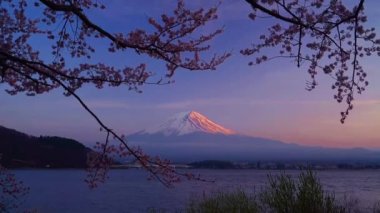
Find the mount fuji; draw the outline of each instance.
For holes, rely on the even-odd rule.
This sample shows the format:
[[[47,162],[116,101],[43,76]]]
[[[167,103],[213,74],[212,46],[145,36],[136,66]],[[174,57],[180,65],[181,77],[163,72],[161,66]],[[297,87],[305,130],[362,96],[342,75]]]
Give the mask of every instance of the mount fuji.
[[[235,134],[235,132],[220,125],[212,121],[205,116],[199,113],[194,111],[186,112],[179,113],[171,117],[163,123],[157,126],[141,131],[140,134],[154,134],[161,133],[165,135],[178,135],[176,136],[184,135],[192,133],[200,132],[212,134],[219,134],[228,135]]]
[[[220,160],[243,161],[330,161],[338,162],[361,161],[373,161],[380,162],[380,153],[360,148],[347,149],[337,148],[310,147],[263,138],[242,135],[215,122],[198,112],[192,111],[176,114],[160,124],[127,136],[130,144],[140,146],[150,155],[158,155],[176,162],[186,162],[204,160]]]

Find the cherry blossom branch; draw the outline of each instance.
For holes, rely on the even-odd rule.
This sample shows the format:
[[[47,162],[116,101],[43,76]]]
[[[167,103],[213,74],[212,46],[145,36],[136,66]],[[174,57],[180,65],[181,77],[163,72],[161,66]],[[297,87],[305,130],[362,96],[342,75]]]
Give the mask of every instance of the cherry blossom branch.
[[[274,1],[279,5],[293,17],[291,18],[280,15],[279,13],[268,9],[256,2],[259,2],[255,0],[245,0],[254,8],[252,9],[257,9],[265,13],[270,16],[294,25],[299,26],[299,28],[303,28],[308,29],[317,33],[328,39],[338,47],[341,51],[345,51],[345,50],[341,48],[335,40],[335,39],[330,36],[328,32],[331,30],[329,29],[325,29],[325,31],[323,31],[315,27],[316,23],[308,23],[310,24],[305,23],[297,16],[288,9],[285,5],[286,4],[282,4],[278,1]],[[349,19],[343,22],[347,22],[351,19]],[[344,20],[342,20],[337,23],[339,23]]]
[[[197,39],[186,41],[185,37],[191,34],[206,22],[210,20],[216,19],[216,8],[212,8],[204,13],[203,10],[193,11],[185,9],[183,0],[179,1],[174,17],[162,16],[162,20],[163,24],[159,24],[155,19],[149,19],[149,23],[157,29],[157,33],[149,34],[141,30],[132,31],[127,37],[122,34],[112,34],[90,20],[84,13],[80,4],[75,4],[68,0],[69,4],[61,3],[56,3],[49,0],[41,0],[39,1],[51,10],[55,12],[64,12],[67,16],[74,15],[82,21],[84,30],[88,31],[90,29],[94,32],[98,33],[100,37],[104,37],[112,41],[110,51],[113,52],[119,49],[123,50],[127,48],[133,49],[139,54],[147,54],[148,56],[162,60],[167,63],[168,77],[171,77],[176,69],[181,68],[192,70],[208,70],[213,69],[229,57],[231,53],[225,53],[220,56],[216,55],[207,61],[205,60],[200,60],[195,57],[193,59],[187,58],[182,54],[186,52],[191,52],[198,54],[209,49],[209,46],[199,46],[210,40],[223,31],[219,29],[210,34],[201,36]],[[89,9],[90,5],[81,5]]]
[[[365,29],[364,24],[367,19],[363,12],[365,0],[359,0],[357,5],[352,10],[345,6],[342,1],[330,1],[324,5],[325,0],[306,0],[301,3],[296,0],[273,0],[269,1],[265,0],[245,0],[252,8],[254,12],[249,15],[254,21],[258,13],[263,13],[282,22],[276,24],[269,28],[269,33],[260,36],[261,43],[253,44],[251,48],[242,49],[241,53],[246,56],[257,54],[265,48],[280,46],[280,56],[290,52],[292,56],[296,56],[296,64],[299,68],[303,60],[310,61],[308,71],[312,80],[307,82],[307,90],[313,90],[317,84],[316,76],[320,69],[326,74],[332,76],[335,81],[331,88],[337,91],[333,98],[340,103],[344,101],[347,105],[346,110],[342,111],[340,120],[343,124],[349,113],[353,108],[354,94],[361,94],[369,84],[365,79],[367,75],[363,68],[359,63],[359,58],[376,53],[380,56],[380,39],[376,39],[375,28]],[[266,55],[256,56],[256,63],[250,62],[250,65],[261,63],[269,59]],[[363,42],[358,42],[359,38]],[[297,50],[293,47],[298,46]],[[348,68],[352,65],[352,69]]]
[[[165,186],[170,187],[172,183],[180,180],[180,177],[184,177],[189,180],[195,180],[209,182],[213,182],[187,173],[180,173],[170,166],[170,162],[168,161],[157,158],[153,158],[143,153],[141,149],[135,149],[129,146],[124,137],[119,135],[101,121],[101,120],[85,103],[79,96],[59,79],[51,72],[44,71],[34,65],[41,65],[41,63],[31,62],[24,59],[20,59],[16,57],[8,56],[12,60],[16,61],[26,67],[48,77],[58,84],[79,102],[82,107],[93,117],[102,129],[106,131],[107,136],[104,144],[98,144],[102,149],[100,154],[95,154],[94,161],[101,165],[92,165],[96,167],[94,173],[89,175],[90,179],[86,180],[90,187],[96,187],[98,181],[103,182],[107,171],[108,171],[109,165],[113,161],[106,155],[111,151],[115,151],[109,144],[109,137],[111,136],[123,145],[129,155],[135,158],[142,166],[145,169],[150,173],[152,177],[160,182]],[[55,68],[52,68],[47,65],[43,65],[43,67],[48,67],[48,70],[52,70]],[[98,177],[100,169],[101,171],[101,178]],[[0,55],[5,55],[4,53],[0,52]]]
[[[171,77],[178,68],[182,68],[190,70],[213,70],[227,58],[230,54],[215,55],[208,60],[202,59],[199,54],[210,49],[208,42],[223,31],[220,29],[205,35],[200,34],[197,30],[208,22],[217,18],[216,7],[208,10],[190,10],[185,7],[183,0],[179,0],[176,8],[171,16],[163,14],[160,20],[150,18],[149,22],[155,30],[149,33],[144,30],[138,29],[126,34],[109,32],[94,22],[85,14],[85,10],[99,8],[98,3],[91,1],[63,1],[41,0],[35,3],[35,7],[43,6],[41,19],[33,19],[25,12],[31,2],[24,0],[20,0],[16,3],[8,1],[0,6],[0,67],[2,82],[9,85],[8,93],[12,95],[25,91],[27,95],[35,95],[50,91],[56,88],[61,88],[65,91],[65,95],[73,96],[80,104],[96,121],[107,134],[105,142],[95,145],[101,148],[97,154],[90,156],[94,163],[89,165],[94,167],[95,173],[89,175],[89,184],[95,184],[104,177],[109,165],[113,162],[109,152],[117,151],[119,154],[131,156],[137,160],[151,175],[155,179],[167,186],[183,177],[188,179],[197,180],[203,180],[193,175],[180,173],[170,166],[170,162],[149,156],[143,153],[141,149],[128,146],[127,142],[124,137],[118,135],[111,129],[107,127],[76,93],[76,90],[86,83],[94,84],[97,88],[102,88],[105,83],[111,86],[127,85],[131,89],[139,91],[137,87],[143,84],[166,84],[172,82],[161,79],[156,82],[147,82],[147,78],[154,75],[146,70],[146,64],[141,64],[134,68],[119,69],[102,63],[92,64],[85,63],[74,65],[70,69],[65,63],[68,58],[90,59],[96,49],[87,42],[87,38],[104,38],[110,41],[109,53],[131,49],[138,54],[145,54],[151,58],[160,60],[167,64],[167,76]],[[40,58],[38,47],[31,45],[28,40],[32,37],[38,38],[42,42],[44,38],[49,43],[53,42],[51,48],[54,59],[52,63]],[[120,150],[116,150],[109,142],[111,137],[118,141]],[[60,31],[50,30],[54,25]]]
[[[190,70],[213,70],[231,55],[227,53],[213,56],[206,60],[199,55],[211,47],[206,43],[222,32],[221,28],[206,35],[201,35],[197,30],[208,22],[217,18],[216,7],[205,10],[190,10],[185,7],[183,0],[179,0],[176,8],[171,16],[165,14],[161,16],[161,20],[150,18],[149,23],[155,30],[149,33],[144,30],[137,29],[126,34],[109,32],[97,24],[86,15],[85,11],[98,8],[104,9],[104,6],[92,1],[63,1],[41,0],[33,5],[41,8],[43,13],[41,18],[35,19],[29,18],[25,11],[29,6],[29,2],[25,0],[19,0],[18,5],[7,1],[0,8],[1,17],[0,40],[0,49],[3,53],[31,61],[31,62],[48,64],[55,69],[51,71],[74,90],[78,89],[85,83],[91,83],[101,89],[105,83],[111,86],[128,85],[129,89],[141,92],[137,87],[146,84],[153,84],[164,85],[174,82],[169,79],[178,68]],[[144,54],[151,58],[165,62],[167,72],[166,77],[160,79],[155,82],[147,82],[147,78],[154,73],[146,71],[146,64],[142,63],[135,68],[118,69],[110,65],[101,63],[93,64],[80,64],[73,68],[67,68],[66,61],[68,57],[66,50],[72,58],[90,58],[97,49],[86,41],[90,36],[96,39],[105,38],[110,41],[109,53],[131,49],[138,54]],[[46,87],[42,90],[34,91],[30,85],[37,84],[31,77],[38,80],[41,84],[49,80],[37,73],[22,70],[18,73],[12,73],[5,59],[0,59],[1,81],[10,85],[9,93],[13,95],[25,91],[30,95],[42,94],[60,86],[55,84],[51,87]],[[37,37],[42,43],[44,38],[49,43],[53,42],[51,54],[55,56],[52,63],[40,58],[38,48],[29,43],[29,37]],[[57,32],[48,29],[55,26],[61,30]],[[12,64],[13,69],[18,69],[18,64]],[[24,79],[18,82],[18,76]],[[68,30],[69,25],[73,30]]]
[[[92,28],[97,31],[104,36],[108,38],[116,43],[118,42],[116,38],[113,35],[94,23],[88,19],[86,15],[81,11],[83,11],[82,9],[77,7],[70,1],[70,5],[57,4],[52,1],[48,0],[40,0],[41,4],[42,3],[51,9],[55,11],[68,12],[70,12],[74,14],[84,23],[89,27]],[[125,44],[123,44],[123,46],[132,48],[136,48],[132,46],[128,46]]]
[[[15,209],[18,208],[22,201],[21,199],[28,194],[29,190],[29,188],[24,185],[22,181],[17,181],[15,175],[11,173],[7,170],[1,165],[0,166],[0,212],[10,212]],[[1,154],[0,157],[1,159]]]

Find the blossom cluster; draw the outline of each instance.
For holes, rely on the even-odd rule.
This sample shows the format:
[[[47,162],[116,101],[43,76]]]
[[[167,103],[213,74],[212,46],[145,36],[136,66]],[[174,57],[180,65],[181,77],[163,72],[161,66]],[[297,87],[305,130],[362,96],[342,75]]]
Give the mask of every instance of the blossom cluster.
[[[87,16],[89,10],[105,10],[105,5],[93,0],[80,0],[76,1],[58,0],[42,0],[38,1],[16,0],[0,0],[0,69],[1,83],[8,85],[7,92],[13,95],[24,92],[28,95],[35,95],[44,93],[60,87],[63,82],[72,92],[86,84],[93,84],[98,88],[102,88],[105,84],[109,86],[117,86],[126,85],[129,90],[142,91],[137,88],[145,83],[159,84],[172,82],[168,77],[165,81],[147,82],[148,78],[152,76],[154,72],[146,70],[149,64],[144,62],[136,67],[116,67],[112,64],[100,63],[88,63],[98,48],[92,44],[94,39],[109,41],[108,55],[115,52],[142,55],[161,61],[166,64],[167,72],[165,76],[171,77],[178,68],[190,70],[213,70],[226,59],[230,54],[215,55],[209,59],[201,58],[201,53],[210,50],[208,42],[223,31],[219,29],[203,36],[198,30],[211,21],[217,18],[216,12],[217,8],[193,10],[187,9],[183,1],[179,0],[177,6],[172,14],[164,14],[159,18],[149,18],[148,22],[152,25],[154,30],[150,32],[143,29],[133,30],[127,33],[121,32],[110,32],[98,25]],[[51,44],[51,60],[40,55],[41,47],[30,40],[36,40],[40,43]],[[30,14],[30,10],[40,11],[41,15],[37,18]]]
[[[123,138],[108,128],[77,94],[77,90],[87,84],[93,85],[100,89],[106,86],[115,87],[124,86],[129,90],[141,92],[140,87],[145,84],[164,84],[172,82],[171,78],[177,69],[194,70],[213,70],[231,55],[227,53],[206,58],[204,54],[210,50],[209,42],[222,32],[221,28],[204,35],[200,30],[206,25],[217,18],[217,6],[209,9],[188,9],[185,5],[183,0],[179,0],[173,12],[164,14],[157,18],[149,18],[148,22],[154,30],[137,29],[127,32],[111,32],[96,23],[88,14],[93,11],[106,9],[105,5],[96,0],[0,0],[0,84],[4,84],[7,92],[12,95],[23,93],[32,96],[48,92],[57,89],[62,89],[65,95],[74,97],[79,103],[107,132],[107,142],[97,144],[95,148],[98,152],[90,153],[89,158],[89,174],[87,181],[91,187],[95,187],[97,183],[105,181],[109,167],[113,163],[113,154],[129,156],[135,159],[157,179],[166,184],[176,180],[175,171],[169,166],[169,162],[148,156],[139,149],[130,147]],[[108,50],[102,53],[112,56],[116,53],[141,55],[144,60],[151,59],[135,67],[127,65],[120,67],[104,62],[93,62],[94,54],[100,49],[94,45],[94,40],[101,40],[109,44]],[[147,80],[158,71],[149,69],[149,62],[155,60],[161,61],[166,68],[160,80],[151,82]],[[109,144],[110,133],[119,143],[118,147]],[[42,49],[46,55],[46,46],[51,54],[51,58],[44,56],[40,53]],[[38,16],[32,15],[39,12]]]
[[[277,58],[289,58],[294,60],[298,67],[308,63],[308,72],[311,78],[307,83],[306,89],[311,90],[317,86],[316,76],[320,71],[330,76],[334,81],[331,88],[335,91],[334,99],[338,102],[345,102],[347,105],[346,110],[341,112],[341,121],[343,124],[349,113],[353,108],[354,95],[362,93],[369,84],[366,79],[367,75],[363,67],[359,64],[361,58],[375,54],[380,56],[380,39],[376,38],[375,28],[366,28],[364,25],[368,19],[364,13],[364,0],[360,0],[354,8],[350,8],[340,0],[335,1],[319,0],[304,0],[306,1],[292,0],[285,1],[279,0],[246,0],[252,6],[253,11],[250,15],[251,19],[255,20],[262,14],[268,15],[277,20],[277,23],[268,28],[268,33],[260,36],[261,42],[255,43],[249,48],[243,49],[241,53],[248,56],[255,54],[255,60],[249,63],[250,65],[259,64],[266,61]],[[262,53],[265,48],[272,48],[278,47],[278,55],[268,56]]]
[[[6,169],[0,165],[0,212],[7,212],[13,209],[16,209],[21,203],[22,196],[23,198],[29,192],[29,188],[24,185],[22,181],[18,181],[15,176],[15,175],[11,173]]]

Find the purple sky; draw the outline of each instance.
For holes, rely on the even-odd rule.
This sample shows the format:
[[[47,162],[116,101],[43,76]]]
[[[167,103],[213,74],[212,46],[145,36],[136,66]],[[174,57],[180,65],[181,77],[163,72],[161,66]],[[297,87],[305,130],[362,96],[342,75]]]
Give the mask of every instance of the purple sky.
[[[370,85],[364,95],[358,96],[355,102],[355,107],[344,126],[339,123],[339,113],[346,106],[337,104],[332,98],[334,93],[330,88],[333,80],[321,74],[318,78],[320,85],[311,93],[304,89],[308,75],[304,66],[298,69],[292,61],[286,60],[271,61],[261,65],[251,67],[247,65],[250,59],[240,55],[239,50],[258,40],[258,36],[274,21],[267,19],[252,22],[248,17],[250,8],[244,1],[224,0],[219,8],[219,19],[204,28],[206,32],[224,25],[225,32],[213,41],[211,54],[232,51],[233,55],[215,71],[201,72],[194,72],[179,70],[173,78],[176,82],[170,85],[162,86],[147,85],[142,88],[143,94],[132,92],[123,87],[98,90],[91,86],[83,88],[78,92],[94,111],[111,127],[121,133],[131,133],[161,122],[172,114],[183,111],[195,110],[226,127],[245,134],[282,140],[307,145],[314,145],[344,147],[361,147],[380,148],[380,74],[378,70],[380,58],[374,57],[363,59],[362,64],[369,75]],[[73,98],[63,96],[60,90],[36,97],[28,97],[24,95],[10,96],[3,91],[5,86],[1,85],[0,124],[34,135],[55,135],[74,138],[86,143],[104,140],[95,121],[79,105]],[[100,25],[112,32],[126,32],[137,27],[144,28],[148,17],[157,17],[163,12],[168,11],[175,6],[175,1],[129,0],[107,0],[107,10],[94,12],[90,14]],[[98,51],[95,58],[116,66],[127,65],[135,65],[145,61],[148,65],[148,69],[154,70],[158,77],[164,74],[165,70],[161,63],[137,56],[133,52],[112,55]],[[368,25],[380,29],[378,18],[380,11],[380,1],[366,1],[365,5],[369,20]],[[203,0],[184,1],[194,7],[205,6]],[[102,49],[106,43],[100,42],[97,46]],[[211,5],[215,5],[219,1],[206,1]],[[46,53],[47,60],[52,57]],[[40,44],[42,49],[47,47]]]

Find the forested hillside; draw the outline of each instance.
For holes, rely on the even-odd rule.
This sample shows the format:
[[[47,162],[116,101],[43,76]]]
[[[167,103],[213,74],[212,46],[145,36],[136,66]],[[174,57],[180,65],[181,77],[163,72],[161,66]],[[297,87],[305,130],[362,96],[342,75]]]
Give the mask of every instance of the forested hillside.
[[[32,136],[10,129],[0,126],[0,144],[1,164],[7,167],[39,167],[62,168],[81,168],[86,166],[87,153],[91,150],[75,140],[65,138],[44,136],[36,137]]]

